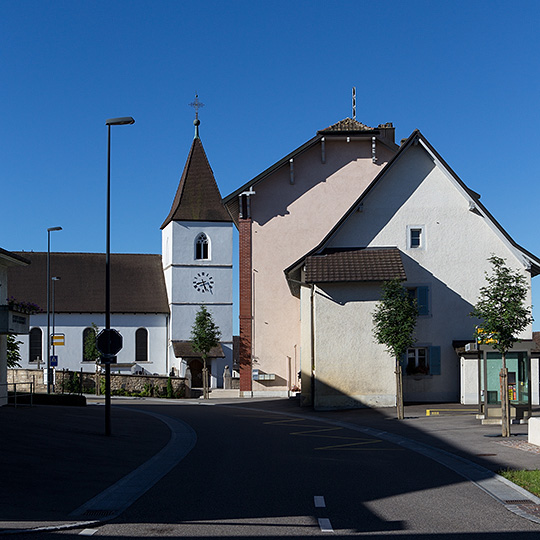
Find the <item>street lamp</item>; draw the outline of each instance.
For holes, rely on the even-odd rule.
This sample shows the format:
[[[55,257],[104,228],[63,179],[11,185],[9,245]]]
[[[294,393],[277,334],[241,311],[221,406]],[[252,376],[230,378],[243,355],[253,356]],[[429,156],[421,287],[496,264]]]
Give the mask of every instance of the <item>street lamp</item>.
[[[110,283],[110,168],[111,146],[111,126],[122,125],[129,125],[134,124],[135,120],[131,117],[120,117],[105,120],[108,127],[108,142],[107,165],[107,200],[106,223],[106,264],[105,319],[105,328],[108,333],[110,329],[111,306],[110,303],[111,298]],[[111,406],[110,383],[110,362],[111,358],[106,358],[105,367],[105,435],[111,435],[111,425],[110,412]]]
[[[59,226],[57,227],[52,227],[47,229],[48,237],[47,264],[47,285],[46,289],[47,293],[47,361],[47,393],[50,394],[51,392],[52,377],[50,361],[50,349],[51,345],[50,326],[50,233],[54,231],[59,231],[63,228]]]
[[[55,357],[55,341],[54,336],[55,338],[55,283],[60,280],[60,277],[53,277],[51,278],[52,284],[52,357]]]

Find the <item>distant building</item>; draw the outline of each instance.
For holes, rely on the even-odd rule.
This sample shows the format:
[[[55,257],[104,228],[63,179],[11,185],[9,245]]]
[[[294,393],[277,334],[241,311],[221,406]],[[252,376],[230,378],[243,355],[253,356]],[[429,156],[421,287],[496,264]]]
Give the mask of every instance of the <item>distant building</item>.
[[[23,321],[13,321],[14,312],[10,313],[10,310],[7,304],[7,300],[10,296],[10,291],[8,279],[8,269],[14,267],[20,269],[29,264],[29,261],[24,257],[0,248],[0,295],[2,295],[0,303],[0,406],[6,405],[7,401],[8,390],[7,385],[7,356],[8,346],[7,335],[13,331],[13,330],[27,332],[27,319],[24,314],[16,314],[14,315]],[[17,341],[22,337],[17,333]]]

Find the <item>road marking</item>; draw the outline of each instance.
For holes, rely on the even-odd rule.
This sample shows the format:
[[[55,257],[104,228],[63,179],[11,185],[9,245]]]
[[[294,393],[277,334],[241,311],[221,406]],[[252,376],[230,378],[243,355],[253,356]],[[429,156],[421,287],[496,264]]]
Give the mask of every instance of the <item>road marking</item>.
[[[360,440],[357,442],[338,445],[334,445],[321,447],[316,447],[315,450],[328,450],[332,449],[355,450],[371,450],[371,448],[358,448],[358,446],[363,445],[374,444],[383,442],[380,440],[375,440]],[[378,448],[372,450],[403,450],[400,448],[383,448],[378,447]]]
[[[324,496],[314,496],[314,503],[316,508],[325,508],[326,506]]]
[[[331,524],[330,520],[327,518],[318,518],[318,521],[321,532],[328,532],[333,533],[334,531]]]
[[[84,536],[92,536],[99,530],[97,529],[83,529],[79,534],[79,535]]]

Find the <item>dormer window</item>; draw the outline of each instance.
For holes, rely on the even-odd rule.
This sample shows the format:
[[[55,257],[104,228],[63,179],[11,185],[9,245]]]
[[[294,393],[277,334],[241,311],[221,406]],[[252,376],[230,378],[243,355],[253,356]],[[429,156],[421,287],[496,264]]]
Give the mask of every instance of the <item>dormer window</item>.
[[[209,260],[209,239],[205,233],[201,233],[196,237],[195,248],[195,260]]]

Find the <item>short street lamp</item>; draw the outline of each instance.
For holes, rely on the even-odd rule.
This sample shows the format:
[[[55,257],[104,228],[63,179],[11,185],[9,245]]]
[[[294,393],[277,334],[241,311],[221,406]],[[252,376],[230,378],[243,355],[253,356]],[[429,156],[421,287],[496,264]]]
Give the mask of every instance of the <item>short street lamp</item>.
[[[59,226],[55,227],[47,228],[48,238],[47,263],[47,284],[46,288],[47,300],[46,299],[47,307],[47,393],[51,394],[52,376],[50,361],[51,336],[50,333],[50,263],[50,233],[54,231],[58,231],[62,230],[62,227]]]
[[[105,327],[107,332],[107,336],[110,336],[110,327],[111,310],[110,299],[111,295],[110,272],[110,169],[111,147],[111,126],[132,124],[136,121],[131,117],[120,117],[106,120],[106,124],[108,128],[107,176],[107,200],[106,223],[106,261],[105,312]],[[109,354],[108,357],[102,357],[105,361],[105,435],[111,435],[111,415],[110,366],[111,359]],[[110,350],[110,342],[107,349]]]

